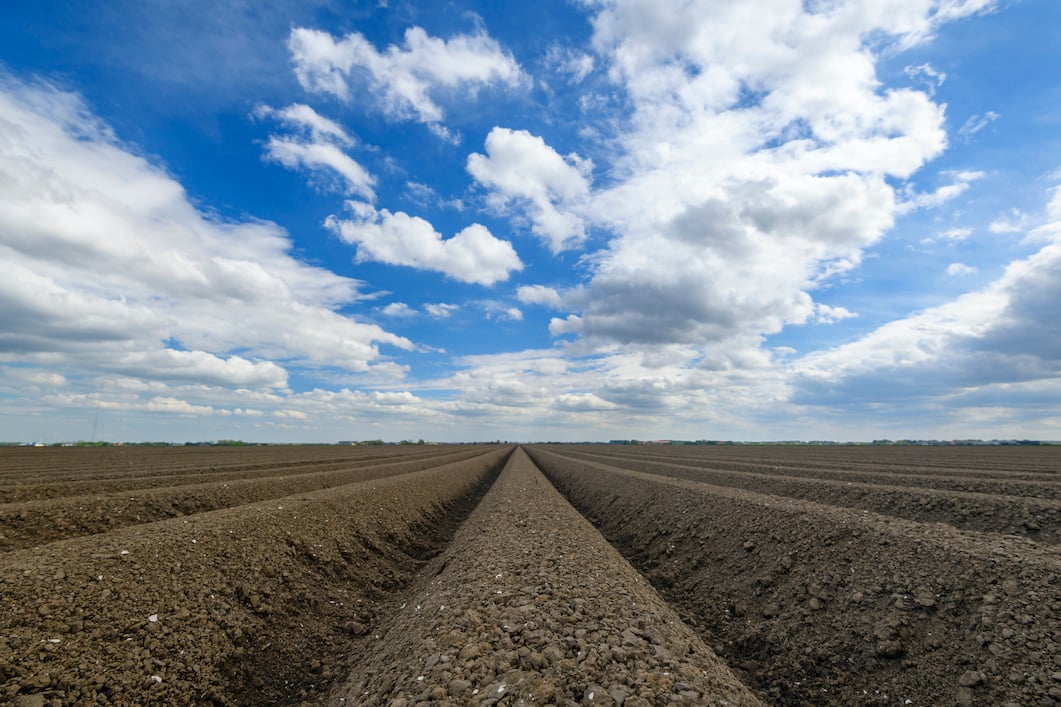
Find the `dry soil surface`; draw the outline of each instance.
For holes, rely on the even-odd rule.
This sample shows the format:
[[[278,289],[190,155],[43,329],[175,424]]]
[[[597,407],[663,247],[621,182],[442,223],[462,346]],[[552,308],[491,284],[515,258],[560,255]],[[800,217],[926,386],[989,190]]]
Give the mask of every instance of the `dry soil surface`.
[[[531,447],[530,456],[569,499],[648,577],[741,677],[769,703],[788,705],[1054,705],[1061,702],[1061,553],[1056,545],[998,532],[965,531],[943,523],[914,521],[917,509],[869,512],[852,496],[844,506],[829,486],[820,503],[788,495],[792,487],[779,483],[777,494],[750,492],[733,476],[727,485],[716,485],[719,476],[709,470],[698,476],[669,462],[654,465],[636,453],[587,448]],[[760,468],[786,459],[786,450],[758,451]],[[1057,451],[1040,453],[1038,471],[1055,470]],[[993,512],[998,506],[972,504],[969,512]],[[614,453],[625,457],[622,466],[645,470],[616,467]],[[762,478],[752,478],[747,484],[759,488]]]
[[[497,481],[445,551],[428,568],[428,573],[379,632],[380,638],[358,662],[345,688],[333,696],[335,703],[364,705],[457,704],[553,705],[751,705],[759,702],[734,678],[730,671],[639,575],[547,481],[522,450],[517,450]]]

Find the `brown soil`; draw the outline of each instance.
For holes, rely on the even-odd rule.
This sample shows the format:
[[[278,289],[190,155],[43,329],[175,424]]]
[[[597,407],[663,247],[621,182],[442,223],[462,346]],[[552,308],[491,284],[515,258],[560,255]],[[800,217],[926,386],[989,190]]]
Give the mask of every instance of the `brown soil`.
[[[217,472],[205,482],[199,473],[182,476],[146,477],[166,484],[150,488],[126,488],[120,491],[103,492],[114,485],[114,480],[82,480],[46,484],[57,497],[0,504],[0,551],[30,547],[70,537],[86,535],[280,497],[426,469],[445,463],[471,458],[482,452],[479,448],[465,448],[443,454],[436,451],[428,455],[409,455],[405,458],[377,460],[373,456],[355,457],[338,462],[332,459],[318,463],[278,466],[266,464],[250,473],[245,467],[238,473],[242,478],[234,478],[232,473]],[[62,494],[63,486],[77,488],[79,495]],[[135,481],[142,484],[145,477],[136,476]],[[24,496],[37,495],[27,491]],[[131,480],[121,479],[122,485]]]
[[[613,451],[606,448],[533,448],[529,450],[536,463],[582,512],[677,606],[682,614],[766,701],[776,704],[1052,705],[1061,701],[1061,554],[1055,546],[999,533],[962,531],[947,525],[902,519],[909,509],[889,508],[895,516],[863,509],[856,496],[833,495],[834,486],[821,486],[824,504],[784,496],[793,488],[778,480],[779,495],[749,492],[735,477],[722,487],[713,472],[694,472],[637,458],[637,452],[619,452],[625,463],[646,471],[619,468]],[[1057,450],[1041,452],[1036,473],[1057,474],[1058,456]],[[758,449],[759,465],[785,461],[788,448]],[[998,506],[970,504],[973,515]],[[861,450],[865,454],[887,457],[889,450]],[[762,489],[762,479],[755,477],[747,485]],[[707,459],[716,452],[699,451]]]
[[[507,447],[320,447],[0,450],[0,535],[0,590],[0,703],[30,707],[93,704],[575,704],[766,703],[786,705],[1053,705],[1061,703],[1061,563],[1057,510],[1061,492],[1061,449],[1002,449],[536,446],[526,451],[568,498],[643,574],[639,575],[551,486],[523,452]]]
[[[490,484],[510,452],[509,447],[481,453],[473,459],[363,482],[65,540],[0,554],[0,699],[20,704],[281,704],[313,699],[348,670],[354,644],[372,632],[380,604],[405,585]]]
[[[357,664],[346,686],[332,697],[335,703],[364,705],[451,704],[663,705],[668,704],[731,705],[759,703],[643,579],[544,478],[522,450],[517,450],[493,487],[447,548],[434,562],[391,619],[380,630],[380,639]]]

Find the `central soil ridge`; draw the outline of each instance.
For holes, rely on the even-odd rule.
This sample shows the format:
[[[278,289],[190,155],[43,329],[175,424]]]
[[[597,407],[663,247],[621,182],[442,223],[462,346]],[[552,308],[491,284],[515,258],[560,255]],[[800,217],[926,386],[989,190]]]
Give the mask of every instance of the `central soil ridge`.
[[[331,705],[456,705],[589,704],[640,707],[665,704],[756,705],[760,703],[618,552],[567,502],[534,465],[522,448],[517,448],[496,482],[444,551],[426,569],[398,609],[377,631],[378,639],[357,662],[344,688],[332,694]]]

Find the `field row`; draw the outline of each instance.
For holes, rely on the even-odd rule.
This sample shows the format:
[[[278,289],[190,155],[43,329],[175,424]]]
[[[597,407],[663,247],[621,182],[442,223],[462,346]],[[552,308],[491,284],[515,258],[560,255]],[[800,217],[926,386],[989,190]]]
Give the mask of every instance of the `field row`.
[[[85,448],[0,448],[0,495],[0,503],[187,484],[199,481],[222,481],[330,470],[374,463],[433,457],[441,453],[454,452],[454,448],[411,446],[304,447],[115,447],[99,449]]]
[[[394,615],[379,628],[381,640],[370,646],[333,698],[359,705],[434,704],[621,704],[631,707],[654,705],[756,705],[758,701],[641,577],[546,480],[522,450],[517,450],[496,482],[444,552],[427,569]]]
[[[158,460],[140,451],[141,470],[107,469],[121,455],[84,456],[84,475],[63,466],[67,480],[18,481],[19,486],[81,484],[97,474],[110,484],[156,476],[158,486],[3,503],[4,540],[18,547],[0,554],[0,702],[79,704],[622,704],[926,705],[1050,705],[1061,696],[1061,554],[1056,543],[1056,497],[1033,488],[1052,488],[1057,459],[1041,452],[994,455],[979,468],[972,458],[893,450],[827,450],[545,446],[391,448],[374,455],[360,449],[306,447],[303,459],[289,449],[223,450],[214,458],[197,450],[160,450]],[[1027,493],[995,493],[922,485],[925,479],[1014,485]]]
[[[639,465],[634,452],[620,460],[606,450],[530,447],[529,454],[555,485],[653,582],[750,687],[772,704],[1052,704],[1061,691],[1053,677],[1061,668],[1061,554],[1052,546],[1002,534],[960,531],[943,525],[901,518],[891,511],[873,512],[832,494],[830,486],[806,486],[800,496],[749,491],[742,484],[722,485],[703,468],[694,473],[646,459]],[[823,492],[818,501],[809,501],[811,487]]]
[[[436,464],[420,471],[392,468],[387,476],[78,537],[0,555],[0,604],[4,610],[0,627],[0,699],[14,701],[18,695],[41,695],[68,704],[250,704],[285,703],[318,696],[348,670],[354,642],[368,641],[380,607],[394,591],[408,583],[427,555],[436,551],[495,478],[512,448],[492,448],[460,461]]]
[[[595,445],[603,453],[623,453],[646,456],[718,461],[736,464],[761,464],[824,470],[828,469],[866,471],[947,475],[985,475],[1024,479],[1055,479],[1061,468],[1057,446],[962,446],[790,445],[649,445],[645,446]]]
[[[719,455],[710,447],[691,448],[705,451],[659,454],[650,447],[634,451],[616,451],[611,446],[578,446],[556,448],[570,458],[710,484],[872,511],[924,522],[942,522],[964,529],[1020,535],[1051,544],[1061,543],[1061,473],[1044,463],[1034,475],[1048,480],[1017,480],[989,478],[986,471],[974,476],[948,474],[929,476],[912,474],[899,468],[887,474],[880,472],[881,462],[861,465],[848,464],[846,469],[807,467],[791,462],[788,448],[755,448],[760,456],[755,462],[744,461],[737,463]],[[1057,466],[1061,453],[1057,448],[1045,448],[1049,454],[1040,454],[1041,461]],[[888,457],[893,448],[878,449],[876,457]],[[873,448],[858,448],[872,458]],[[765,455],[764,449],[774,449],[773,457]]]
[[[220,471],[213,475],[192,473],[177,478],[166,476],[164,485],[80,495],[66,495],[38,500],[25,500],[0,504],[0,552],[29,547],[67,538],[98,533],[119,528],[273,499],[425,469],[474,457],[482,453],[482,448],[474,447],[438,448],[430,454],[406,455],[402,457],[349,459],[341,463],[330,461],[325,465],[268,466],[268,471],[260,470],[248,478],[234,478]],[[106,488],[105,482],[100,482],[97,488]]]

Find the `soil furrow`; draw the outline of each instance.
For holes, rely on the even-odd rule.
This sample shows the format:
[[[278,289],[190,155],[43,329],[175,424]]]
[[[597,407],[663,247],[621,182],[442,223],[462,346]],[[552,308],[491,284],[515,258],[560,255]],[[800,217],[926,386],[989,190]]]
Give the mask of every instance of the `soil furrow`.
[[[483,454],[480,448],[453,455],[444,455],[290,476],[256,478],[226,482],[218,481],[181,486],[156,488],[103,495],[72,497],[0,505],[0,551],[10,551],[79,536],[93,534],[174,517],[188,516],[200,513],[374,479],[418,471]]]
[[[940,490],[1061,500],[1061,474],[1053,474],[1049,480],[1036,480],[987,478],[981,475],[950,475],[906,473],[902,470],[886,472],[853,468],[827,468],[787,464],[778,459],[770,463],[744,463],[736,464],[716,461],[714,457],[698,458],[681,455],[663,455],[645,454],[621,455],[607,452],[604,447],[576,448],[563,448],[562,453],[622,463],[636,462],[670,464],[692,468],[701,468],[711,472],[723,472],[765,474],[832,481],[847,481],[906,487],[919,487]]]
[[[612,458],[654,460],[735,471],[782,470],[786,473],[793,474],[876,476],[883,479],[912,477],[945,484],[952,480],[1022,485],[1038,483],[1048,485],[1061,484],[1061,459],[1047,447],[1040,448],[1040,464],[1032,468],[1008,471],[992,466],[981,468],[962,466],[956,462],[951,466],[926,466],[912,463],[908,464],[877,462],[867,462],[868,458],[890,454],[893,448],[877,449],[870,447],[861,460],[847,462],[834,459],[791,459],[788,453],[792,447],[764,447],[770,451],[768,455],[752,458],[736,458],[723,456],[710,452],[698,454],[682,453],[655,453],[638,448],[637,452],[622,452],[623,446],[603,445],[580,445],[557,448],[565,450],[580,451],[590,450],[595,454]]]
[[[254,704],[288,704],[319,700],[336,677],[347,673],[354,643],[370,640],[380,603],[407,584],[497,475],[511,450],[505,447],[477,458],[417,472],[298,495],[274,502],[230,508],[7,553],[0,561],[0,701],[27,704]]]
[[[1056,680],[1061,644],[1061,552],[1020,538],[959,531],[941,526],[620,469],[558,456],[539,446],[527,451],[564,493],[700,630],[706,641],[772,703],[784,705],[902,705],[906,704],[1019,705],[1053,704],[1059,693]]]
[[[726,705],[759,703],[620,555],[551,486],[521,450],[517,450],[499,479],[400,609],[357,663],[344,689],[332,695],[332,703],[367,705],[584,704],[639,706],[673,704]]]
[[[428,452],[393,454],[351,454],[341,457],[330,456],[322,459],[279,462],[261,460],[272,456],[274,448],[255,448],[253,453],[239,463],[223,464],[212,458],[209,464],[183,464],[172,466],[160,466],[156,463],[142,461],[120,473],[116,471],[105,456],[93,460],[95,464],[82,466],[66,473],[39,471],[0,484],[0,503],[34,500],[140,488],[180,485],[198,481],[219,481],[314,472],[347,467],[445,456],[435,448]],[[467,453],[467,449],[448,452],[454,456]]]
[[[777,495],[863,509],[918,521],[947,523],[963,529],[1021,535],[1050,544],[1061,543],[1061,501],[1046,499],[872,484],[850,481],[814,479],[750,472],[734,472],[635,459],[619,459],[608,457],[607,462],[613,466],[659,475]],[[579,453],[564,449],[563,454],[569,458],[603,462],[605,458],[588,453]]]

